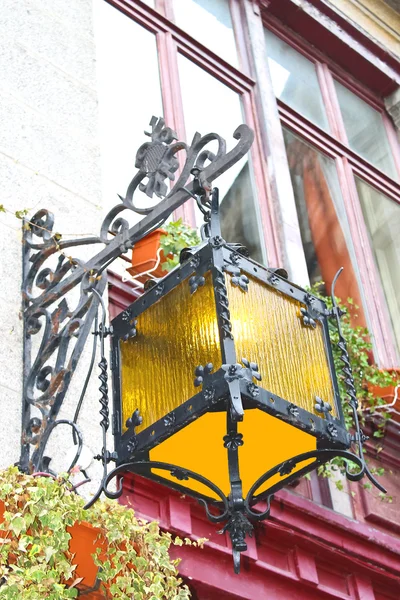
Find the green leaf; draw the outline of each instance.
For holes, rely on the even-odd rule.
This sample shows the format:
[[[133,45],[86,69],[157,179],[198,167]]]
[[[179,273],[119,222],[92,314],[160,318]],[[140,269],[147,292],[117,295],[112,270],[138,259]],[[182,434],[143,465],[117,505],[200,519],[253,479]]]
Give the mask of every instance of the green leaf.
[[[20,535],[21,531],[26,530],[26,523],[24,519],[20,516],[15,516],[17,517],[13,518],[10,524],[10,529],[14,532],[16,536]]]

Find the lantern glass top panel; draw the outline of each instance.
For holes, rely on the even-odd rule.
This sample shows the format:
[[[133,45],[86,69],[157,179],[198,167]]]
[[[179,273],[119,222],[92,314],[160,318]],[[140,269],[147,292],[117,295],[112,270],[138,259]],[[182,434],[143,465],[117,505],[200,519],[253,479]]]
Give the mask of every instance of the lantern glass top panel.
[[[260,382],[244,380],[240,383],[243,407],[251,409],[256,408],[289,424],[315,438],[333,441],[327,431],[327,418],[320,406],[330,406],[329,422],[334,421],[337,433],[333,442],[346,447],[347,443],[329,337],[326,306],[323,302],[276,273],[225,247],[222,252],[223,262],[216,266],[212,247],[207,242],[189,254],[186,261],[156,284],[113,321],[114,400],[117,418],[116,433],[122,444],[129,436],[126,423],[137,408],[143,420],[136,429],[140,450],[146,451],[208,412],[227,411],[223,401],[226,396],[227,364],[241,364],[242,358],[256,364],[261,378]],[[126,449],[122,454],[127,458],[129,453]]]

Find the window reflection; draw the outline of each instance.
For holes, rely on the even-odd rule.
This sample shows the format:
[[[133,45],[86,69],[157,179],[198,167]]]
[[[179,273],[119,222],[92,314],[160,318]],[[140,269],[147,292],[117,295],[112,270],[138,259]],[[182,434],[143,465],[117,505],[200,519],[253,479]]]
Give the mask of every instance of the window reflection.
[[[187,33],[234,66],[238,66],[237,53],[229,5],[229,0],[173,0],[175,23]]]
[[[400,206],[396,203],[360,179],[356,177],[356,184],[366,225],[369,233],[371,244],[392,320],[393,330],[400,350],[400,237]]]
[[[349,90],[335,80],[335,85],[341,111],[350,147],[364,158],[396,180],[398,179],[395,168],[388,139],[380,113]]]
[[[334,161],[319,152],[285,129],[284,136],[303,245],[311,284],[321,281],[326,283],[326,291],[330,294],[330,285],[337,270],[343,266],[344,270],[337,283],[336,295],[345,300],[350,295],[358,306],[362,306],[361,299],[354,268],[355,258],[348,224]]]
[[[135,172],[135,160],[136,152],[140,145],[146,141],[144,130],[150,130],[148,124],[152,115],[159,116],[163,115],[156,40],[153,34],[102,0],[96,0],[94,7],[99,107],[99,129],[103,183],[103,200],[105,208],[110,208],[118,202],[117,194],[124,195]],[[143,194],[139,194],[148,205],[149,199]],[[145,60],[137,60],[141,55]]]
[[[237,126],[243,122],[242,108],[239,95],[180,54],[178,60],[187,141],[190,143],[195,132],[199,131],[202,135],[212,132],[217,132],[227,141],[227,150],[231,149],[237,142],[233,138],[233,133]],[[260,262],[265,262],[259,225],[260,221],[247,157],[244,157],[216,180],[215,185],[219,188],[220,194],[223,235],[227,241],[243,243],[251,253],[251,257]],[[217,141],[207,144],[207,148],[216,153],[217,149]],[[199,215],[199,224],[201,224],[201,215]]]
[[[323,129],[328,130],[329,128],[314,63],[309,60],[268,30],[264,29],[269,68],[275,95],[289,106]]]

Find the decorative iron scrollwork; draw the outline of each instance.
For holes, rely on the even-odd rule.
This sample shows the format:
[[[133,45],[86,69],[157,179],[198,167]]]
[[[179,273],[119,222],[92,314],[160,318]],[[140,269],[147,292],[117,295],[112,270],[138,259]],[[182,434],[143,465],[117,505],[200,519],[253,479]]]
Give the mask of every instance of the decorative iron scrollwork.
[[[332,409],[332,406],[328,403],[323,401],[320,397],[316,396],[316,399],[315,410],[320,413],[323,414],[328,421],[332,421],[333,418],[331,413]]]
[[[201,384],[202,386],[205,381],[207,381],[208,377],[212,372],[214,368],[212,363],[207,363],[204,367],[201,365],[197,366],[195,370],[195,377],[196,375],[194,382],[195,387],[199,387]]]
[[[239,287],[242,291],[247,292],[248,290],[249,279],[246,275],[242,274],[240,268],[235,266],[228,265],[224,267],[224,271],[228,272],[231,276],[231,281],[232,285]]]
[[[316,328],[316,321],[312,316],[308,310],[306,308],[302,307],[301,309],[300,307],[301,318],[304,326],[310,327],[314,329]]]
[[[204,286],[205,284],[205,277],[202,275],[193,275],[189,280],[190,293],[192,294],[196,292],[198,288]]]
[[[233,336],[231,331],[232,327],[230,320],[229,302],[227,292],[223,270],[216,267],[217,275],[215,279],[215,289],[216,299],[219,306],[218,315],[221,322],[221,326],[223,337],[228,338],[233,340]]]
[[[126,420],[126,426],[130,433],[130,436],[128,440],[127,447],[128,451],[132,453],[136,450],[138,444],[137,439],[136,428],[142,424],[143,420],[142,416],[140,414],[139,409],[135,409],[131,417]]]
[[[234,570],[237,575],[240,570],[240,553],[247,550],[247,545],[245,540],[246,536],[252,537],[254,528],[248,518],[241,511],[234,511],[231,515],[227,523],[219,533],[224,533],[228,531],[232,542],[234,565]]]
[[[235,451],[239,448],[238,447],[243,445],[243,434],[239,433],[232,431],[231,430],[228,434],[223,437],[224,445],[224,447],[230,450]]]
[[[53,432],[57,417],[98,310],[99,300],[94,290],[101,296],[106,286],[105,271],[110,264],[146,235],[162,224],[172,212],[193,195],[195,181],[204,194],[204,203],[212,182],[247,153],[253,140],[253,132],[245,125],[239,126],[233,134],[238,143],[227,153],[225,141],[219,135],[212,133],[202,136],[196,133],[190,146],[177,140],[175,132],[166,126],[162,118],[153,117],[150,122],[149,141],[142,145],[137,152],[135,165],[138,169],[120,202],[112,208],[103,221],[99,237],[95,236],[65,240],[54,229],[54,216],[47,210],[38,210],[23,227],[24,249],[23,296],[24,337],[24,372],[23,425],[21,455],[19,463],[21,469],[28,472],[46,470],[51,459],[43,454],[48,438],[47,432]],[[87,261],[75,256],[75,249],[101,244],[102,248]],[[154,196],[162,200],[152,207],[139,208],[132,199],[139,193],[147,200]],[[143,219],[132,227],[120,216],[133,212],[144,215]],[[86,385],[85,383],[71,428],[75,432]],[[42,332],[42,340],[38,351],[33,355],[32,337]],[[186,155],[182,171],[176,181],[179,151]],[[213,141],[217,143],[217,152],[210,152],[206,147]],[[136,336],[136,323],[134,319],[128,337]],[[190,181],[193,168],[197,168],[197,179]],[[75,288],[79,289],[78,300],[72,297]],[[168,192],[167,181],[173,183]],[[36,419],[32,428],[32,418]]]

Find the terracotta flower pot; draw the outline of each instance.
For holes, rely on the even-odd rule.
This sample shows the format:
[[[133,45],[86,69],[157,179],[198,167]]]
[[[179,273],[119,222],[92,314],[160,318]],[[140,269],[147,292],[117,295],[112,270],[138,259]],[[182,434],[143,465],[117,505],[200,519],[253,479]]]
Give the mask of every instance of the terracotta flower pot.
[[[68,533],[72,536],[69,545],[69,550],[72,555],[72,562],[77,565],[74,574],[73,581],[77,578],[82,578],[82,581],[76,586],[83,591],[95,587],[98,569],[94,562],[93,555],[99,546],[104,554],[106,554],[106,541],[100,529],[94,527],[88,523],[82,522],[67,528]],[[84,595],[87,599],[94,599],[106,598],[103,591],[97,590]]]
[[[126,270],[142,283],[143,283],[151,277],[160,278],[168,273],[164,270],[163,271],[162,265],[166,262],[166,258],[162,250],[160,254],[160,261],[156,269],[154,269],[157,263],[157,253],[159,249],[161,236],[166,235],[166,231],[162,229],[157,229],[136,243],[132,251],[132,267]],[[148,272],[146,271],[151,271],[151,275],[144,275],[140,276],[141,273]]]
[[[384,387],[368,384],[368,391],[376,398],[382,399],[384,405],[392,404],[394,402],[396,390],[396,385],[392,385]],[[394,411],[392,415],[392,419],[400,423],[400,416],[396,414],[400,412],[400,390],[398,390],[396,403],[393,406]],[[397,368],[389,371],[393,376],[397,375],[398,384],[400,384],[400,372]]]
[[[90,523],[80,522],[66,529],[71,536],[69,547],[69,551],[73,555],[72,562],[77,565],[74,574],[73,580],[66,583],[70,583],[77,578],[82,578],[77,587],[80,591],[85,591],[85,597],[89,600],[97,600],[104,599],[112,597],[106,594],[114,580],[107,582],[103,582],[99,589],[86,593],[87,590],[95,587],[98,569],[94,562],[93,555],[98,547],[100,550],[100,561],[103,562],[107,560],[107,551],[108,545],[102,529],[94,527]],[[124,542],[118,545],[120,550],[124,551],[127,549]],[[140,555],[140,549],[138,544],[134,544],[135,551]],[[135,565],[130,565],[130,570],[135,570]]]
[[[107,550],[108,546],[107,541],[101,528],[97,528],[86,522],[80,522],[66,528],[71,537],[69,544],[69,554],[68,559],[71,563],[76,565],[73,577],[64,583],[70,585],[77,579],[81,579],[76,586],[81,592],[85,592],[85,597],[89,600],[104,600],[111,597],[107,593],[110,586],[114,581],[111,581],[98,586],[98,589],[88,592],[91,588],[96,587],[96,581],[98,573],[98,568],[95,564],[93,556],[97,548],[100,548],[100,562],[107,560]],[[3,501],[0,500],[0,523],[4,522],[4,515],[5,507]],[[9,559],[11,563],[15,562],[16,558],[15,554],[9,554]],[[0,539],[6,536],[8,532],[0,530]],[[136,552],[140,555],[140,548],[138,544],[134,544]],[[120,549],[124,551],[126,547],[124,543],[120,543]],[[130,569],[135,571],[135,566],[131,564]]]

